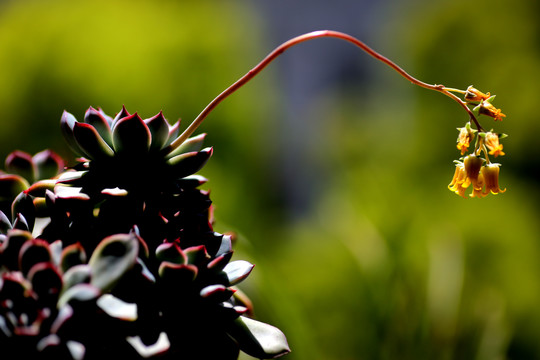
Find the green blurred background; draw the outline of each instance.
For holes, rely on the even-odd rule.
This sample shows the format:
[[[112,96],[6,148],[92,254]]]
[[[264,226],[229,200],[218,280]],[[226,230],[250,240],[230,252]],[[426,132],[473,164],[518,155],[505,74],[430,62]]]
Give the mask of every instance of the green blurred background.
[[[0,156],[17,149],[33,153],[49,147],[72,160],[60,133],[59,120],[64,109],[81,119],[88,106],[100,107],[113,116],[123,105],[147,118],[162,110],[171,123],[182,116],[184,127],[217,95],[280,43],[304,32],[328,28],[344,31],[361,38],[423,81],[464,89],[469,85],[497,94],[495,105],[508,115],[502,124],[483,118],[483,125],[511,135],[503,141],[507,156],[501,159],[501,186],[508,190],[505,194],[479,199],[462,199],[445,189],[454,172],[456,128],[464,125],[468,116],[453,102],[442,95],[412,86],[393,71],[340,40],[315,40],[288,51],[257,78],[219,106],[201,127],[216,154],[201,173],[208,177],[216,210],[216,230],[238,232],[237,257],[251,260],[257,266],[243,288],[255,302],[256,317],[279,327],[286,333],[293,351],[287,360],[421,359],[540,359],[540,213],[538,184],[540,177],[538,103],[536,90],[540,66],[540,2],[532,1],[479,0],[339,1],[334,2],[298,0],[106,1],[20,0],[0,2]]]

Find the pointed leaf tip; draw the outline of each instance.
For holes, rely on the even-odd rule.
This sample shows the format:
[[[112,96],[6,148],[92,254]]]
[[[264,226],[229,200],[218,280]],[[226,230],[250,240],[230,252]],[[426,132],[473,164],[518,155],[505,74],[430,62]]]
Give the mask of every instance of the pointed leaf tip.
[[[123,105],[121,111],[117,114],[113,120],[113,124],[114,124],[119,120],[123,118],[132,115],[126,110],[125,105]]]
[[[109,123],[107,119],[102,112],[101,112],[91,107],[86,111],[84,118],[84,122],[93,126],[105,141],[108,145],[112,145],[112,136],[111,129]]]
[[[148,152],[151,142],[152,136],[150,130],[143,120],[139,116],[136,112],[135,114],[119,119],[115,124],[112,131],[113,143],[115,151],[120,153],[121,152],[129,153],[133,155],[142,154]]]
[[[249,276],[254,266],[254,265],[244,260],[238,260],[229,263],[225,266],[223,270],[227,275],[230,285],[235,285],[239,283]]]
[[[151,149],[159,150],[163,148],[167,142],[169,138],[169,130],[170,126],[168,122],[163,115],[161,110],[158,114],[148,119],[143,120],[150,130],[152,140],[151,145]]]
[[[63,115],[62,113],[60,124],[62,133],[68,145],[72,150],[75,154],[85,156],[87,155],[84,152],[80,147],[74,137],[73,131],[74,127],[77,122],[76,118],[68,112],[64,110]]]

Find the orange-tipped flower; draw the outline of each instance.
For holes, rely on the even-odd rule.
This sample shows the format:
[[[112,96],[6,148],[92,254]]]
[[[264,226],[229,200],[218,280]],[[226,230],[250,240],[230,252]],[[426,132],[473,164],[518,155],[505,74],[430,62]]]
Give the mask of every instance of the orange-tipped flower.
[[[499,120],[502,121],[502,119],[507,116],[501,112],[501,109],[499,109],[494,106],[490,103],[488,98],[488,100],[482,101],[478,108],[480,114],[484,115],[489,116],[495,119],[495,121]]]
[[[456,169],[452,180],[448,187],[451,191],[465,198],[465,193],[467,189],[472,184],[473,191],[470,197],[477,196],[480,192],[481,194],[484,183],[482,175],[480,171],[484,160],[473,155],[470,155],[465,158],[463,162],[456,161]]]
[[[458,129],[460,133],[459,133],[457,141],[457,149],[461,151],[461,155],[464,155],[467,151],[469,147],[471,142],[474,138],[474,134],[476,130],[471,129],[471,125],[469,121],[465,126],[466,127],[458,128]]]
[[[499,143],[499,135],[490,131],[490,132],[486,133],[484,139],[486,147],[489,149],[489,153],[490,155],[494,155],[496,157],[500,155],[501,156],[505,155],[506,154],[502,151],[503,149],[503,145]]]
[[[467,89],[464,97],[467,102],[480,102],[486,100],[491,96],[489,92],[485,94],[475,88],[471,85]]]

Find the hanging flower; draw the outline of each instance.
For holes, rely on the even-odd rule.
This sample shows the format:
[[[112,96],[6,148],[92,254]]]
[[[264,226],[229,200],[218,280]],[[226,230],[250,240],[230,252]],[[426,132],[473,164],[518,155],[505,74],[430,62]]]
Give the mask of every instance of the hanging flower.
[[[471,182],[467,183],[467,177],[465,169],[463,162],[456,161],[456,167],[455,172],[453,178],[451,182],[448,186],[449,190],[465,198],[465,192],[470,183]]]
[[[463,162],[456,160],[456,169],[452,181],[448,186],[449,190],[465,198],[465,193],[470,186],[472,191],[468,196],[482,198],[491,193],[496,194],[505,192],[507,189],[500,189],[499,184],[499,172],[500,164],[495,164],[491,163],[483,165],[485,160],[474,155],[470,155],[465,157]]]
[[[500,189],[499,184],[499,178],[500,164],[491,163],[484,166],[481,170],[485,183],[485,189],[483,193],[486,195],[490,193],[495,194],[502,193],[506,191],[506,189]]]
[[[464,163],[464,167],[468,182],[473,185],[473,189],[481,189],[482,187],[479,180],[480,172],[484,160],[474,155],[470,155],[465,157],[463,163]]]
[[[485,143],[485,144],[489,151],[489,155],[493,155],[496,157],[500,155],[501,156],[505,155],[505,153],[501,150],[503,149],[503,145],[499,143],[500,136],[497,134],[490,131],[491,132],[485,133],[484,139]]]
[[[473,130],[469,121],[465,126],[466,127],[458,128],[456,129],[460,132],[459,133],[457,141],[457,149],[461,151],[461,155],[464,155],[467,151],[469,147],[471,142],[474,138],[474,135],[477,130]]]

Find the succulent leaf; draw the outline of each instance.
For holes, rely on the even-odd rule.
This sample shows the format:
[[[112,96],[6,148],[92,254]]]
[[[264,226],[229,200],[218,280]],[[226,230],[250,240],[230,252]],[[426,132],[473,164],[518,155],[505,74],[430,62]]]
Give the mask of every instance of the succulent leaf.
[[[110,146],[112,146],[112,134],[111,129],[109,123],[105,117],[103,113],[91,107],[86,111],[84,118],[84,122],[94,127],[101,136],[106,143]]]
[[[193,265],[177,264],[166,262],[162,262],[160,266],[158,271],[159,275],[162,279],[174,281],[178,281],[178,284],[184,284],[187,282],[192,282],[196,277],[198,273],[198,268]]]
[[[122,108],[120,112],[116,115],[112,122],[111,129],[113,128],[120,119],[130,116],[130,113],[126,110],[125,106],[122,106]]]
[[[198,152],[194,152],[186,153],[170,158],[167,162],[171,167],[173,174],[178,178],[182,178],[186,176],[191,175],[195,173],[201,169],[206,163],[212,155],[213,149],[209,147],[202,150]]]
[[[136,112],[135,114],[119,119],[115,124],[112,131],[114,148],[117,153],[127,153],[134,156],[148,152],[151,142],[151,133],[148,127]]]
[[[30,186],[27,180],[22,177],[18,175],[10,174],[0,175],[0,201],[13,201],[18,194],[25,190]]]
[[[260,322],[240,315],[232,324],[228,330],[228,334],[234,338],[238,343],[242,351],[256,358],[265,359],[272,358],[276,358],[291,352],[284,334],[277,328],[271,325]]]
[[[32,160],[35,165],[37,169],[37,180],[49,179],[54,177],[58,175],[63,170],[64,166],[64,160],[57,154],[50,150],[45,150],[35,154],[32,158]]]
[[[219,256],[225,254],[233,252],[232,247],[232,236],[230,235],[223,235],[222,237],[220,246],[215,256]]]
[[[97,305],[106,313],[110,316],[119,319],[126,321],[133,321],[137,320],[137,308],[136,304],[129,303],[125,302],[118,298],[110,294],[103,294],[97,301]]]
[[[48,190],[53,191],[57,181],[53,179],[45,179],[47,180],[42,180],[38,181],[33,184],[26,190],[25,189],[26,194],[31,195],[35,197],[44,197],[45,195],[46,190]]]
[[[181,121],[179,119],[177,122],[170,126],[169,131],[169,136],[166,145],[168,145],[171,143],[179,136],[180,132],[180,125]]]
[[[66,111],[64,111],[62,115],[60,123],[62,132],[70,148],[78,155],[86,155],[84,151],[81,148],[78,143],[75,139],[74,132],[74,127],[77,122],[76,118],[71,114]]]
[[[127,271],[133,267],[136,262],[138,251],[138,240],[133,234],[116,234],[103,239],[94,251],[88,263],[92,270],[92,277],[91,284],[97,288],[105,292],[111,290],[114,286]]]
[[[19,270],[19,256],[20,250],[24,243],[32,238],[31,232],[26,231],[17,229],[9,230],[6,240],[2,244],[1,248],[3,257],[2,256],[4,266],[11,270]]]
[[[114,187],[116,188],[111,188],[103,189],[101,192],[102,194],[112,196],[126,196],[128,195],[128,191],[124,189],[120,189],[119,187]]]
[[[28,276],[29,281],[31,282],[33,291],[40,297],[40,301],[46,298],[52,297],[52,301],[56,301],[62,288],[62,277],[55,268],[53,264],[46,262],[36,263],[29,271]]]
[[[78,242],[67,246],[62,250],[60,262],[60,268],[64,273],[74,266],[86,263],[86,254],[81,244]]]
[[[189,264],[200,264],[204,262],[210,258],[208,254],[204,245],[199,245],[197,246],[189,247],[184,250],[184,253],[187,258]]]
[[[86,194],[82,192],[82,188],[80,187],[65,186],[60,184],[61,185],[56,185],[54,189],[54,193],[58,199],[69,199],[88,200],[90,199],[89,195]]]
[[[78,122],[74,124],[73,133],[76,140],[80,148],[91,158],[96,159],[100,159],[114,156],[114,152],[111,148],[105,141],[98,132],[92,125],[84,123],[78,123]]]
[[[35,264],[42,263],[47,263],[52,261],[52,255],[50,250],[49,245],[46,241],[37,239],[30,239],[23,244],[20,250],[19,255],[19,267],[22,272],[25,276]]]
[[[244,260],[238,260],[227,264],[223,270],[227,275],[229,281],[229,285],[235,285],[239,283],[249,276],[254,266],[254,265]]]
[[[156,248],[156,257],[159,261],[163,262],[163,261],[176,264],[187,264],[187,258],[185,254],[181,249],[176,243],[171,243],[167,242],[160,245]]]
[[[11,222],[4,212],[0,211],[0,233],[4,234],[7,233],[8,230],[12,229],[12,225]]]
[[[28,180],[29,184],[35,181],[37,177],[37,169],[32,159],[31,155],[25,152],[21,151],[14,151],[8,155],[5,162],[5,166],[7,171],[21,176]]]
[[[17,229],[30,232],[30,227],[25,217],[20,213],[19,212],[16,216],[15,220],[13,223],[13,229]]]
[[[17,214],[22,214],[28,223],[29,229],[33,228],[35,220],[35,215],[36,211],[34,206],[32,197],[22,191],[15,199],[12,204],[12,213],[13,221],[17,220]]]
[[[84,170],[80,171],[67,171],[59,175],[58,178],[57,182],[59,183],[68,184],[76,184],[81,181],[84,175],[88,173],[88,171]]]
[[[70,288],[78,284],[90,284],[92,275],[92,270],[89,265],[85,264],[79,264],[81,265],[76,265],[70,268],[64,273],[63,280],[63,286],[62,293],[66,292]]]
[[[215,284],[217,285],[211,285],[204,288],[200,291],[200,296],[205,299],[206,299],[220,303],[226,301],[231,298],[235,291],[230,289],[223,285]]]
[[[209,263],[207,267],[212,270],[216,271],[220,271],[224,269],[225,267],[229,262],[233,254],[232,250],[231,252],[220,255],[216,257]]]
[[[203,145],[206,134],[202,132],[202,134],[189,138],[185,141],[177,148],[167,155],[170,158],[184,153],[193,152],[197,152],[201,150]]]
[[[167,142],[169,138],[169,124],[160,110],[158,114],[148,119],[143,120],[150,130],[152,140],[150,150],[159,150],[164,147]]]
[[[209,180],[208,179],[200,175],[194,175],[186,176],[180,180],[181,184],[186,187],[197,187],[207,182]]]
[[[82,283],[71,287],[61,295],[58,301],[58,307],[61,308],[74,301],[81,302],[93,301],[97,299],[101,294],[100,290],[96,287],[90,284]]]

